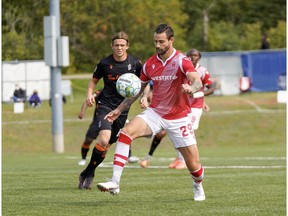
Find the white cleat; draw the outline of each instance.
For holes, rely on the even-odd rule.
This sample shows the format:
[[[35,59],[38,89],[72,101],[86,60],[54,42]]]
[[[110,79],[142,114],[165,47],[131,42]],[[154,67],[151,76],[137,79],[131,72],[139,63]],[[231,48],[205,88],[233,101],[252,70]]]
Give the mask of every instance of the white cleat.
[[[111,181],[110,181],[103,183],[99,183],[97,184],[97,188],[102,192],[108,192],[113,195],[115,195],[119,194],[120,190],[119,184],[115,183]]]
[[[83,166],[86,164],[86,159],[81,159],[78,163],[78,165]]]
[[[194,199],[196,201],[204,201],[206,197],[205,196],[204,190],[201,182],[200,184],[193,183]]]
[[[128,162],[131,163],[137,163],[139,160],[139,158],[135,156],[131,156],[128,158]]]

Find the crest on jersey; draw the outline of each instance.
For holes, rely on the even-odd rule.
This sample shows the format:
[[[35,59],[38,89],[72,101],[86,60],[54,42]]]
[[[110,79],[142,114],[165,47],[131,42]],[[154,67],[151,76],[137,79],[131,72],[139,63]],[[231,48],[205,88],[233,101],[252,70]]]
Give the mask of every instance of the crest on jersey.
[[[110,70],[114,67],[113,66],[111,63],[109,66]]]
[[[175,68],[176,66],[176,62],[174,60],[172,63],[172,68]]]
[[[131,64],[128,64],[128,70],[131,70]]]
[[[155,64],[152,64],[152,68],[154,69],[155,68]]]

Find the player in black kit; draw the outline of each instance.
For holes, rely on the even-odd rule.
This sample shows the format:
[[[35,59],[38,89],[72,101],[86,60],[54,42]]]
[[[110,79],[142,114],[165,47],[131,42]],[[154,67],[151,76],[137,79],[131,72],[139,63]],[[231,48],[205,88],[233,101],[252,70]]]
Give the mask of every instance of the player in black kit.
[[[86,160],[87,156],[90,146],[96,138],[96,136],[98,129],[93,125],[93,121],[89,126],[89,127],[86,133],[85,138],[81,146],[81,159],[78,163],[78,165],[85,166],[86,164]],[[85,101],[82,104],[81,109],[78,115],[78,117],[79,119],[83,119],[86,110],[87,108],[86,99],[85,97]],[[131,146],[129,151],[128,162],[131,163],[135,163],[139,161],[139,157],[135,156],[132,155]],[[95,105],[94,115],[93,116],[96,114],[98,97],[102,91],[102,89],[99,89],[94,92],[95,102],[96,102]],[[126,123],[130,122],[129,121],[127,118]]]
[[[103,119],[107,114],[116,108],[125,99],[116,91],[116,82],[119,77],[120,76],[125,73],[135,73],[139,78],[142,67],[142,63],[137,59],[127,53],[129,46],[129,39],[127,34],[123,31],[115,34],[112,38],[112,45],[113,54],[99,61],[94,71],[93,76],[89,83],[86,102],[88,106],[92,107],[95,103],[94,90],[99,80],[103,77],[104,84],[104,88],[97,98],[97,105],[94,117],[87,133],[91,138],[96,139],[97,137],[97,142],[93,150],[91,158],[89,163],[84,171],[82,171],[79,177],[79,182],[78,189],[91,189],[96,168],[102,163],[111,144],[116,142],[118,132],[125,124],[129,110],[123,112],[118,119],[111,123]]]

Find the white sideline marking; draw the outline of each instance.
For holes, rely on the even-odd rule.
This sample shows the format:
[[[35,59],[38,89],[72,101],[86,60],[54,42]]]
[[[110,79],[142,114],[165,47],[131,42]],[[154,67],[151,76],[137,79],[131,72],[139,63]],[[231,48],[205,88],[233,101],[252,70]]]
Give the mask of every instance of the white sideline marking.
[[[226,158],[224,159],[231,160],[286,160],[286,157],[235,157],[231,158]],[[176,158],[155,158],[153,156],[151,160],[154,161],[158,160],[159,161],[172,161]],[[216,159],[220,159],[223,160],[223,158],[213,157],[214,158],[201,157],[202,160]],[[76,156],[66,156],[66,158],[71,159],[79,159],[80,161],[80,157]],[[87,157],[87,161],[88,160],[91,158]],[[111,162],[106,162],[109,163],[113,163]]]
[[[204,166],[205,169],[273,169],[286,168],[286,166],[284,165],[277,165],[265,166],[261,165],[257,166],[239,166],[236,165],[232,166]],[[286,157],[247,157],[239,158],[241,157],[238,157],[234,158],[227,158],[228,160],[232,159],[233,160],[286,160]],[[142,168],[138,163],[135,163],[135,165],[131,165],[133,164],[127,162],[127,163],[124,168],[145,169],[169,169],[168,165],[164,166],[150,166],[146,168]],[[104,162],[99,165],[99,167],[107,168],[111,168],[113,167],[113,163],[112,161],[110,162]],[[171,161],[175,159],[176,158],[152,158],[152,161],[157,161],[155,160],[162,161]],[[79,159],[79,157],[72,156],[68,156],[65,158],[70,159]],[[89,160],[87,157],[87,161],[89,162]],[[206,158],[204,159],[208,159],[210,158]],[[218,158],[214,158],[212,159],[216,159]]]
[[[243,100],[254,107],[257,111],[261,112],[264,110],[262,109],[253,101],[247,99],[241,98]]]
[[[230,115],[246,113],[260,113],[258,112],[265,113],[279,113],[286,112],[286,110],[284,109],[266,109],[256,108],[256,110],[240,110],[222,111],[212,111],[204,114],[207,115]],[[25,124],[44,124],[51,123],[51,120],[31,120],[29,121],[14,121],[2,122],[2,125],[6,125]],[[62,121],[67,122],[91,122],[91,120],[90,118],[79,120],[81,119],[75,118],[65,119]]]
[[[282,168],[286,168],[286,166],[202,166],[206,169],[271,169]],[[142,169],[169,169],[168,165],[166,166],[150,166],[146,168],[142,168],[139,164],[138,166],[132,165],[125,165],[125,168]],[[107,168],[112,168],[112,164],[102,164],[98,166],[100,167]]]
[[[29,121],[16,121],[2,122],[2,125],[15,124],[40,124],[51,123],[51,120],[33,120]],[[62,121],[67,122],[87,122],[87,121],[91,122],[91,119],[85,119],[79,120],[81,119],[72,118],[74,119],[65,119]]]
[[[266,109],[262,109],[260,110],[239,110],[223,111],[216,111],[205,113],[205,115],[227,115],[249,113],[260,113],[258,112],[263,113],[280,113],[285,112],[285,110],[279,109],[272,110]]]

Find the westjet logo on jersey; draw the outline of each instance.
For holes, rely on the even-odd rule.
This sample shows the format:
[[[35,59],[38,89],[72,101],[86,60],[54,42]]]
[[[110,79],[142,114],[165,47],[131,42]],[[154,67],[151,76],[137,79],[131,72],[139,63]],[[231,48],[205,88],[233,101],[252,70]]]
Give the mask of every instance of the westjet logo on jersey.
[[[171,76],[160,76],[152,77],[150,78],[154,81],[163,81],[172,80],[176,80],[178,77],[175,75]]]

